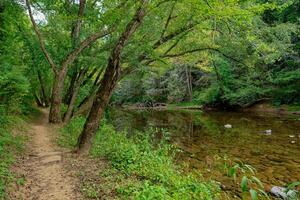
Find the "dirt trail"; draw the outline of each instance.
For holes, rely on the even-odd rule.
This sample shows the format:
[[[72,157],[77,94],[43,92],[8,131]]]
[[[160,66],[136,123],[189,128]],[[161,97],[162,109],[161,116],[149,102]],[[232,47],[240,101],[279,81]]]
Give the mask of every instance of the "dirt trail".
[[[66,169],[64,161],[64,151],[55,145],[55,140],[56,129],[48,124],[48,115],[47,111],[43,110],[42,115],[36,122],[31,125],[30,135],[31,139],[29,141],[25,155],[19,162],[18,166],[25,179],[25,183],[24,186],[18,187],[17,191],[11,196],[11,199],[42,200],[72,200],[81,199],[76,189],[76,178],[72,177]]]

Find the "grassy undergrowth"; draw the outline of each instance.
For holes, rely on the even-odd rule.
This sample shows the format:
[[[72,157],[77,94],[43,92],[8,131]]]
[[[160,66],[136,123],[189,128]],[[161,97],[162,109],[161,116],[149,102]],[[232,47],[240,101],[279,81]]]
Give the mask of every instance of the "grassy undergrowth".
[[[117,132],[110,124],[102,123],[100,129],[97,134],[91,153],[92,157],[97,157],[106,158],[109,162],[110,168],[100,173],[101,178],[105,180],[100,185],[96,185],[84,189],[86,196],[93,198],[97,198],[97,191],[101,191],[104,196],[103,192],[113,194],[114,198],[123,199],[179,199],[183,200],[188,199],[217,199],[219,195],[219,190],[213,182],[210,183],[202,181],[201,175],[194,173],[192,174],[184,171],[184,168],[173,161],[177,150],[165,141],[154,141],[154,135],[156,131],[152,130],[145,133],[137,133],[129,135],[125,132]],[[58,142],[65,146],[70,146],[74,145],[82,127],[84,122],[84,118],[75,118],[66,126],[62,130],[62,136]]]
[[[13,163],[15,159],[15,155],[22,149],[22,145],[24,138],[20,136],[14,136],[12,132],[12,126],[15,129],[19,127],[24,126],[24,121],[20,117],[14,116],[8,116],[2,113],[0,116],[0,199],[5,199],[6,197],[6,189],[7,187],[14,179],[13,173],[10,171],[10,167]]]

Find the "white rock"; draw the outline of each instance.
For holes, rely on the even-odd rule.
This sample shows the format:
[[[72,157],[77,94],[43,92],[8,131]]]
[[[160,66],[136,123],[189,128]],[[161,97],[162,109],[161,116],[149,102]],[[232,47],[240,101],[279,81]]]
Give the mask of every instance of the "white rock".
[[[272,130],[270,128],[269,130],[265,130],[265,133],[269,135],[272,134]]]
[[[294,135],[289,135],[290,138],[294,138],[296,136]]]
[[[287,191],[287,189],[282,187],[275,186],[273,187],[272,188],[270,192],[275,196],[283,199],[286,200],[293,198],[295,198],[297,195],[297,191],[293,190],[291,190]]]
[[[292,144],[295,144],[297,142],[293,140],[294,141],[289,142]]]
[[[224,126],[224,127],[229,129],[233,127],[232,126],[231,124],[227,124],[225,125]]]

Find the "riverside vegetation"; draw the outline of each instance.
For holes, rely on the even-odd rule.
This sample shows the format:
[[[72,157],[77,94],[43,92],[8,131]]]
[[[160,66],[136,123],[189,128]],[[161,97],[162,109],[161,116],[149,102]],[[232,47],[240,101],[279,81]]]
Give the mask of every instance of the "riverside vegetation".
[[[91,155],[95,157],[103,157],[107,158],[112,167],[105,171],[99,175],[116,182],[117,187],[110,190],[116,190],[117,194],[116,196],[122,199],[193,199],[201,197],[203,199],[216,199],[219,195],[219,190],[216,182],[207,182],[203,181],[200,175],[194,174],[184,171],[183,167],[175,163],[176,148],[165,141],[166,137],[162,140],[158,142],[153,141],[156,131],[152,130],[145,133],[136,133],[132,135],[116,132],[112,126],[104,122],[101,125],[102,129],[97,136],[91,151]],[[69,146],[74,148],[80,132],[83,127],[85,119],[81,117],[72,119],[70,123],[62,129],[62,136],[59,140],[60,144]],[[99,198],[104,194],[97,194],[96,192],[95,196]],[[117,175],[118,179],[111,179]],[[105,185],[99,185],[98,187],[105,187]]]

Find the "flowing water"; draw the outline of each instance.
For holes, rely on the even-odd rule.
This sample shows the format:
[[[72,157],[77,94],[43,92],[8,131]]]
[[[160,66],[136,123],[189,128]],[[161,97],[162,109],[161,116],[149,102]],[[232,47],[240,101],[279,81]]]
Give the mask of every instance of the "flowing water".
[[[251,114],[249,113],[227,112],[174,111],[161,111],[153,110],[149,111],[123,110],[113,110],[110,115],[115,126],[121,129],[126,127],[129,131],[134,129],[143,130],[153,127],[164,128],[170,133],[171,141],[183,150],[178,159],[189,165],[190,169],[195,169],[202,173],[205,178],[215,180],[225,184],[226,189],[232,193],[237,187],[235,182],[230,182],[220,167],[220,162],[224,162],[224,157],[237,159],[254,167],[257,171],[256,176],[265,184],[269,186],[285,186],[286,184],[300,180],[300,118],[294,117]],[[226,124],[231,124],[233,128],[227,129],[223,126]]]

